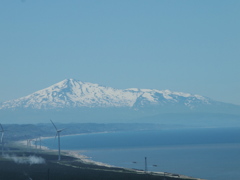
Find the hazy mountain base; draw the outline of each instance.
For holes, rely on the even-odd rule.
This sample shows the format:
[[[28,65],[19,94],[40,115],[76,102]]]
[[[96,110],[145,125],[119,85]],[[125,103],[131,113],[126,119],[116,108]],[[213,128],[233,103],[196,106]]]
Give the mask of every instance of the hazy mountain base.
[[[50,118],[57,122],[66,123],[70,123],[74,122],[81,123],[104,123],[125,122],[129,122],[130,119],[143,117],[145,116],[137,111],[133,111],[128,108],[73,108],[69,109],[65,108],[66,109],[43,110],[24,109],[8,110],[0,110],[0,117],[4,123],[18,123],[16,124],[29,123],[33,124],[38,123],[44,123],[49,121]]]
[[[163,114],[141,119],[133,119],[131,122],[133,123],[55,123],[59,129],[67,128],[60,135],[65,135],[89,133],[109,132],[126,131],[152,130],[158,130],[175,128],[209,128],[236,127],[240,127],[240,117],[236,115],[216,114],[177,114]],[[5,138],[6,142],[9,141],[23,140],[32,139],[43,137],[55,136],[56,132],[49,120],[45,123],[37,124],[2,124],[4,128],[5,132]],[[140,123],[142,122],[146,122],[147,119],[149,123]]]
[[[227,127],[240,127],[240,115],[227,114],[221,113],[167,113],[163,114],[160,114],[143,118],[132,120],[132,122],[143,122],[156,123],[164,125],[167,127],[172,128],[176,127],[181,128],[201,128],[201,127],[205,128],[216,127],[214,128]]]
[[[174,106],[175,107],[155,108],[152,107],[139,109],[125,108],[83,108],[67,109],[45,110],[22,109],[10,110],[1,110],[0,115],[1,123],[14,124],[26,124],[49,123],[50,118],[51,119],[56,122],[65,123],[155,123],[167,126],[192,127],[224,127],[226,126],[231,127],[240,126],[240,114],[236,113],[239,112],[235,105],[230,111],[227,107],[222,106],[214,110],[210,108],[208,109],[203,109],[191,110]]]

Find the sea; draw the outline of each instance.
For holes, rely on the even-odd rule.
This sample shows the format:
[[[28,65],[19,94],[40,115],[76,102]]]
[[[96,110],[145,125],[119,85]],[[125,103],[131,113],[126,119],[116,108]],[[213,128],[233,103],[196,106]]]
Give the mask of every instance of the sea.
[[[68,136],[61,136],[61,149],[66,150],[76,150],[80,151],[80,154],[86,156],[91,160],[115,166],[157,172],[166,172],[184,175],[192,177],[213,180],[240,180],[240,128],[183,128],[181,129],[170,129],[152,130],[138,131],[110,132],[96,133]],[[57,149],[57,141],[52,138],[43,140],[44,145],[51,149]]]

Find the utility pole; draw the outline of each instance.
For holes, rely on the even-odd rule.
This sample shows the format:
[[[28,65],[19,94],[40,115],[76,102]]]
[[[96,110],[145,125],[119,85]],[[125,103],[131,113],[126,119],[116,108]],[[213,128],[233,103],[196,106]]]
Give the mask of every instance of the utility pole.
[[[148,170],[147,167],[147,157],[145,157],[145,172],[146,174]]]

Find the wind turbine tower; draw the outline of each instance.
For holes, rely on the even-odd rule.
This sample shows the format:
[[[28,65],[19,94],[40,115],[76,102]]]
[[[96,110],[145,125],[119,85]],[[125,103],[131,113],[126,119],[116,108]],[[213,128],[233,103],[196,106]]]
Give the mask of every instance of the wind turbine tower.
[[[1,124],[0,123],[1,131],[0,129],[1,134],[1,138],[2,152],[2,156],[4,153],[4,141],[3,136],[4,138],[4,132],[5,132]]]
[[[57,135],[58,137],[58,159],[60,162],[61,158],[60,147],[60,133],[65,129],[57,129],[57,128],[53,122],[51,121],[53,120],[50,120],[54,127],[56,131],[55,139]]]
[[[145,172],[146,174],[148,170],[147,165],[147,157],[145,157]]]

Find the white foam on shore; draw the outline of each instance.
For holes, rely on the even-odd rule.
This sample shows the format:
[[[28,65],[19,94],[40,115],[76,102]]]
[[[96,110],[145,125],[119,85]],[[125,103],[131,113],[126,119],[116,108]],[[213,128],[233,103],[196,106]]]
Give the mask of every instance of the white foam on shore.
[[[64,151],[66,154],[67,155],[78,159],[87,164],[93,164],[101,166],[110,167],[117,167],[112,165],[111,165],[100,162],[95,161],[88,159],[90,158],[84,155],[80,154],[82,152],[80,151],[73,151],[69,150],[71,151]]]

